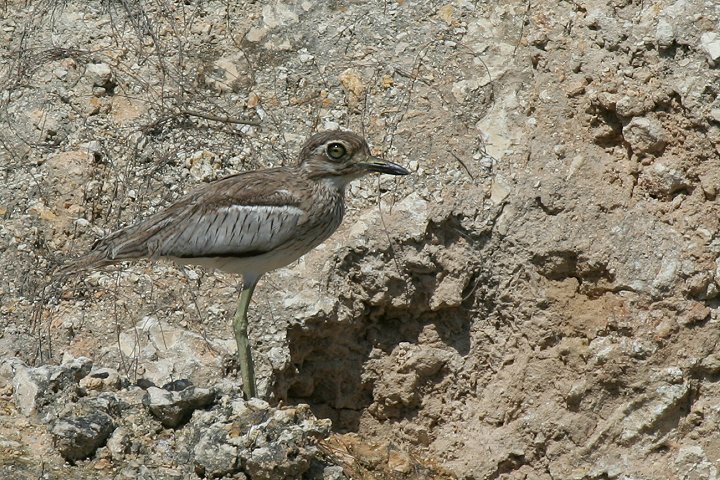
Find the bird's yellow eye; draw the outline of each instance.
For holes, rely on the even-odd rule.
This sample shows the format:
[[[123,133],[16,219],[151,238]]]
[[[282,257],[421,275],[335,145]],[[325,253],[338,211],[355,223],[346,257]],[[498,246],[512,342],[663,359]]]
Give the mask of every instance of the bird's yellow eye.
[[[327,153],[330,158],[335,159],[339,159],[346,155],[346,149],[342,143],[334,142],[327,145]]]

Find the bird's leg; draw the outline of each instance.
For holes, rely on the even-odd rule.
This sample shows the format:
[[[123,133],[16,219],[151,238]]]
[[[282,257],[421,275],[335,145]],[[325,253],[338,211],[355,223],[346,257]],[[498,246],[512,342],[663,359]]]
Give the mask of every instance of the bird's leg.
[[[250,281],[243,280],[243,286],[233,323],[233,327],[238,349],[237,353],[242,377],[244,395],[248,400],[257,396],[254,368],[247,329],[248,325],[247,312],[250,302],[252,294],[257,283],[257,278]]]

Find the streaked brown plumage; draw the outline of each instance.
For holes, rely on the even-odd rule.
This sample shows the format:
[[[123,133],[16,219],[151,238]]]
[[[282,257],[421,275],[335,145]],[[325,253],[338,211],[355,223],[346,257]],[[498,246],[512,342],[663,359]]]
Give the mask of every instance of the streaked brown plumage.
[[[246,312],[255,284],[264,273],[291,263],[327,239],[340,226],[344,213],[344,189],[349,182],[371,172],[405,175],[410,173],[401,166],[372,156],[366,141],[352,132],[328,131],[313,135],[302,147],[297,165],[240,173],[204,185],[180,199],[168,208],[133,225],[119,230],[96,242],[91,252],[64,269],[70,271],[141,258],[166,258],[181,264],[195,264],[216,268],[243,275],[243,291],[234,324],[246,396],[255,396],[254,377],[247,338]]]

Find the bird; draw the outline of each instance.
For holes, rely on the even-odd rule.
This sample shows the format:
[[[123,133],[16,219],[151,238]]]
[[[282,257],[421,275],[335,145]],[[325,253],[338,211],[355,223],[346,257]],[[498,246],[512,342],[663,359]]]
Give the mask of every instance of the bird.
[[[241,275],[242,283],[237,309],[232,324],[236,343],[244,396],[249,399],[257,396],[253,359],[247,331],[248,323],[247,312],[256,284],[265,273],[289,265],[330,237],[339,227],[345,213],[345,189],[350,182],[371,173],[408,176],[409,171],[400,165],[373,155],[365,139],[351,131],[331,130],[314,134],[302,145],[296,165],[242,172],[206,183],[180,198],[167,208],[140,221],[120,229],[95,242],[90,251],[62,269],[66,273],[145,258],[152,260],[167,259],[181,265],[198,265]]]

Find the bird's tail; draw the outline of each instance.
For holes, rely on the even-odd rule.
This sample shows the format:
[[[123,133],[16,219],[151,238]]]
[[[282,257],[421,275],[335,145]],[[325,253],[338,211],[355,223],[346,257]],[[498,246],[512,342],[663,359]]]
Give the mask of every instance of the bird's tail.
[[[75,275],[93,268],[97,268],[113,264],[118,262],[118,260],[109,259],[105,251],[99,250],[93,250],[93,251],[74,259],[67,261],[56,270],[53,275],[60,278]]]
[[[143,231],[136,226],[121,229],[103,238],[96,240],[89,252],[77,258],[68,261],[58,269],[58,274],[65,276],[77,274],[87,270],[114,264],[127,260],[137,259],[143,256],[142,252],[137,252],[133,249],[127,247],[128,243],[133,244],[132,241],[139,231]]]
[[[156,238],[163,230],[172,225],[172,216],[164,212],[150,217],[139,223],[118,230],[103,238],[96,241],[90,252],[66,263],[57,270],[56,275],[63,277],[73,275],[91,269],[119,263],[123,261],[134,260],[145,258],[155,259],[162,256],[159,249],[160,243]]]

